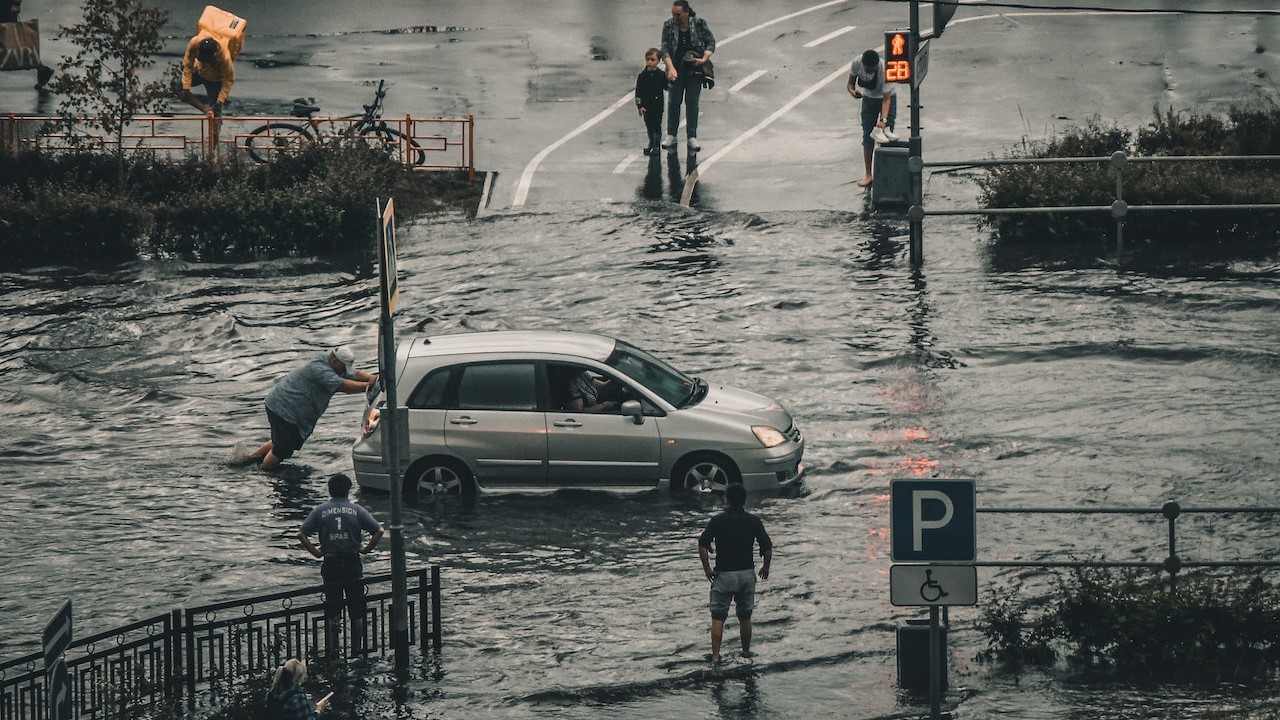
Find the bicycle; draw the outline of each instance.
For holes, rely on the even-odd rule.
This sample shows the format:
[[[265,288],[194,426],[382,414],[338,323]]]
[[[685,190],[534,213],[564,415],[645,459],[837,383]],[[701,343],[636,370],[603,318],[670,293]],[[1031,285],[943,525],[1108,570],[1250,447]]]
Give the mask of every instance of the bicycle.
[[[283,122],[269,122],[248,133],[244,146],[251,158],[258,163],[267,163],[275,153],[295,151],[310,145],[323,138],[320,127],[321,121],[313,116],[321,109],[314,104],[314,98],[298,98],[293,101],[290,115],[307,120],[307,126]],[[347,128],[336,134],[337,139],[360,138],[368,142],[374,142],[394,153],[400,154],[409,165],[424,165],[426,160],[426,153],[417,142],[381,119],[383,102],[386,92],[386,80],[380,80],[372,105],[363,105],[364,113],[344,116],[340,120],[354,120]]]

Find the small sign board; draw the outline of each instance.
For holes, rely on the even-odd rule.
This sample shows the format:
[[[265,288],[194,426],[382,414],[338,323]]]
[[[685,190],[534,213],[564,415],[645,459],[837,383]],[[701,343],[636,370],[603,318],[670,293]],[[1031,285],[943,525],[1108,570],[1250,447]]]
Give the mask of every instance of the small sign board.
[[[907,565],[895,564],[890,567],[891,604],[898,606],[971,606],[977,604],[977,578],[975,565]]]
[[[72,715],[71,686],[68,672],[65,663],[64,655],[72,641],[72,603],[68,599],[47,625],[42,635],[42,648],[48,692],[48,708],[50,720],[70,720]]]
[[[393,199],[388,198],[385,207],[379,208],[380,295],[383,317],[393,317],[398,303],[398,277],[396,257],[396,235]]]
[[[63,655],[71,643],[72,635],[72,601],[67,600],[46,626],[42,638],[42,647],[44,663],[46,668]]]
[[[920,43],[919,47],[915,55],[913,66],[914,73],[912,79],[913,87],[919,88],[927,73],[929,58],[930,41],[927,39]]]

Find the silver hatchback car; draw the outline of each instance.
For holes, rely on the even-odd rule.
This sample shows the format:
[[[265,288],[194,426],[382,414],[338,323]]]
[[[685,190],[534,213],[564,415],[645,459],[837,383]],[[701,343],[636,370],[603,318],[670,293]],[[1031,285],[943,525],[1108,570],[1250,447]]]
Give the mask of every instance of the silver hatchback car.
[[[667,486],[676,494],[691,490],[722,490],[730,483],[740,483],[753,492],[796,484],[803,472],[804,437],[786,410],[768,398],[734,387],[716,386],[686,374],[633,345],[601,335],[552,331],[497,331],[418,338],[399,345],[397,361],[398,401],[408,418],[408,466],[402,487],[420,497],[441,493],[473,498],[479,490],[548,490],[566,488],[639,489]],[[378,422],[386,397],[376,385],[371,390],[360,434],[351,451],[356,479],[363,489],[390,490]],[[601,402],[587,409],[572,386],[591,385]]]

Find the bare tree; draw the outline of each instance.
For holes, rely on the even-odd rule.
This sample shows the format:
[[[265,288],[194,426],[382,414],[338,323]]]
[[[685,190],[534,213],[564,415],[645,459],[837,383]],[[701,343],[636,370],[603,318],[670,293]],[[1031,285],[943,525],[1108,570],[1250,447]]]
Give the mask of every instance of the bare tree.
[[[71,136],[73,126],[79,123],[102,133],[115,152],[117,163],[117,190],[123,192],[125,184],[124,132],[138,114],[158,111],[172,95],[171,83],[176,68],[172,66],[163,78],[145,81],[141,72],[155,64],[155,55],[164,47],[159,30],[168,21],[169,11],[145,7],[139,0],[84,0],[82,23],[62,28],[58,36],[67,39],[78,48],[74,56],[63,56],[61,71],[49,87],[60,99],[58,113]]]

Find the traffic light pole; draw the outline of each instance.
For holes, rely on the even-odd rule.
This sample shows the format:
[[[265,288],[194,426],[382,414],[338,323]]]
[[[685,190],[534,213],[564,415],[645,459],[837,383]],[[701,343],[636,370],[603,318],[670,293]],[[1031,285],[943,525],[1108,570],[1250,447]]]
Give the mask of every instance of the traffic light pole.
[[[909,222],[910,262],[913,270],[919,270],[923,263],[923,212],[922,170],[923,166],[920,121],[919,87],[921,82],[916,65],[917,55],[921,41],[919,29],[919,0],[910,0],[909,34],[910,40],[909,46],[912,57],[912,74],[910,80],[910,130],[908,168],[910,180],[910,195],[908,215]]]

